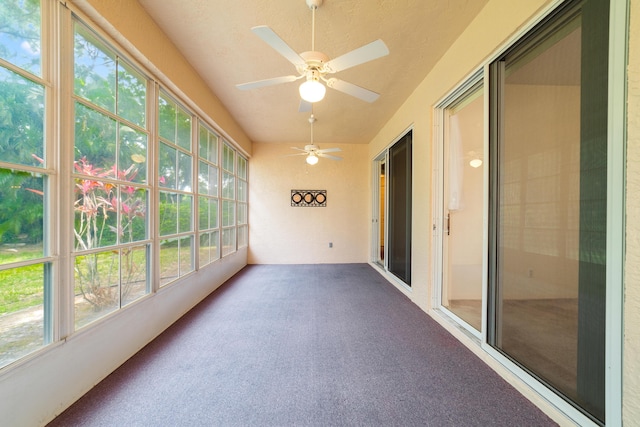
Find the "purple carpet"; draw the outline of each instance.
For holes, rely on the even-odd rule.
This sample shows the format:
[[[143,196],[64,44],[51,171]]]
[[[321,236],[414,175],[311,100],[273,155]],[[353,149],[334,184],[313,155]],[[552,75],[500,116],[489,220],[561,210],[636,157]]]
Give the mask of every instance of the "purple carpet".
[[[246,267],[52,422],[50,426],[508,426],[551,426],[555,424],[367,264],[318,265],[254,265]]]

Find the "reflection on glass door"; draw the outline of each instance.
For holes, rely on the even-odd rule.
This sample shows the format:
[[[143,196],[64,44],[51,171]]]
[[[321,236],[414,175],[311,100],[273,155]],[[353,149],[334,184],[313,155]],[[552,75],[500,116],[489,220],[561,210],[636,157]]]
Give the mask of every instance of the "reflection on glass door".
[[[607,175],[607,113],[608,1],[587,0],[572,3],[492,65],[492,78],[497,84],[492,96],[495,107],[491,112],[498,126],[492,134],[492,206],[491,298],[493,326],[490,330],[489,342],[506,355],[599,421],[604,423],[606,245]]]
[[[483,93],[482,84],[478,83],[447,107],[444,111],[443,187],[443,217],[445,222],[442,242],[443,270],[441,298],[441,305],[478,331],[481,331],[482,309],[483,211],[484,154],[483,141]]]

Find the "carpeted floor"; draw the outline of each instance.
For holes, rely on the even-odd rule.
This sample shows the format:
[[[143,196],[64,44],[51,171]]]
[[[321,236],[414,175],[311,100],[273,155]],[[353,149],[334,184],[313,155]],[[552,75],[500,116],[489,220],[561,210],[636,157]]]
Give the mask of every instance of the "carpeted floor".
[[[556,425],[389,283],[367,264],[319,265],[249,265],[52,422],[50,426],[547,426]]]

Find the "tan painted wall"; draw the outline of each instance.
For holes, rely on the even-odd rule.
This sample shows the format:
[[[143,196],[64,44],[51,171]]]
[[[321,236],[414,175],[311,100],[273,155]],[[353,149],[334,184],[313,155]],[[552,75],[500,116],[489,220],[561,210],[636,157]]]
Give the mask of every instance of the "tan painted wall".
[[[162,75],[170,80],[161,82],[166,85],[169,81],[174,85],[192,101],[222,130],[242,149],[250,156],[252,147],[250,140],[235,120],[228,112],[218,98],[208,87],[193,68],[137,1],[125,0],[69,0],[70,4],[75,5],[125,47],[132,56],[139,54],[143,65],[147,67],[153,72],[162,74],[153,76],[160,79]]]
[[[306,164],[304,156],[286,156],[295,152],[289,145],[255,143],[251,160],[249,202],[250,241],[249,264],[359,263],[368,262],[367,234],[368,230],[369,173],[368,150],[366,145],[339,145],[342,151],[334,154],[343,158],[340,162],[321,158],[318,164],[311,166]],[[291,207],[291,189],[327,190],[327,207]],[[336,145],[325,143],[320,146],[328,149]],[[331,241],[334,248],[328,248]],[[305,146],[303,141],[298,147]]]
[[[627,174],[626,250],[625,271],[624,330],[623,376],[623,417],[626,426],[636,425],[640,419],[640,260],[640,0],[630,0],[630,21],[628,83]]]
[[[523,0],[518,2],[518,7],[513,7],[512,0],[491,0],[482,10],[470,25],[379,133],[369,144],[369,158],[372,159],[413,123],[413,156],[414,160],[413,179],[413,235],[422,237],[414,238],[412,244],[412,288],[410,298],[424,310],[430,310],[431,290],[432,196],[432,110],[435,104],[459,83],[475,70],[522,26],[530,20],[550,0]]]

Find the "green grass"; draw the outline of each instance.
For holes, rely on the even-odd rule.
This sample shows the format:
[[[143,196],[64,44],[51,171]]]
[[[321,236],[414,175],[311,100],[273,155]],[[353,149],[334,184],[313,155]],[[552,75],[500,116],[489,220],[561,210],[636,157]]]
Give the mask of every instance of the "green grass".
[[[44,292],[43,286],[44,268],[44,264],[35,264],[35,265],[0,271],[0,314],[8,313],[18,311],[22,309],[42,304]],[[19,252],[0,252],[0,265],[10,262],[17,262],[25,260],[37,258],[42,256],[42,250],[40,246],[32,247],[25,247],[20,248]]]

